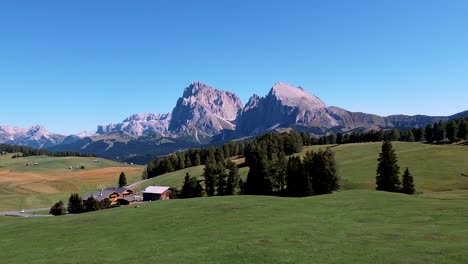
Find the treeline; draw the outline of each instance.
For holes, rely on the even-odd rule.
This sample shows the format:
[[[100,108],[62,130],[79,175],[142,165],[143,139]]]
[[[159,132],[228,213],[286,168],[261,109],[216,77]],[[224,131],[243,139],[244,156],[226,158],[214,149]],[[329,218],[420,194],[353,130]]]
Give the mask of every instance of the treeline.
[[[166,173],[186,168],[205,164],[210,157],[217,162],[224,162],[225,159],[237,156],[244,156],[245,148],[248,143],[237,141],[233,141],[217,147],[213,146],[206,148],[200,148],[177,152],[167,156],[159,158],[150,162],[147,169],[147,178],[152,178],[160,175]],[[302,148],[302,137],[297,133],[293,131],[290,133],[283,133],[280,142],[278,142],[286,155],[294,153],[299,144]]]
[[[79,152],[72,151],[58,152],[54,152],[42,149],[37,149],[25,146],[17,146],[5,144],[0,144],[0,155],[3,155],[7,153],[21,153],[21,155],[17,154],[13,155],[13,158],[33,156],[42,156],[63,157],[95,157],[95,154],[83,154]]]
[[[468,117],[451,120],[447,122],[443,121],[439,121],[433,124],[429,124],[424,128],[413,128],[406,130],[393,129],[387,130],[376,130],[372,129],[365,132],[354,132],[345,134],[341,133],[332,133],[328,135],[319,137],[315,137],[304,132],[300,134],[302,138],[304,145],[342,144],[366,142],[391,141],[418,142],[425,141],[429,143],[438,142],[456,142],[462,140],[466,140],[468,137]]]
[[[426,125],[424,132],[425,138],[428,143],[437,142],[445,142],[443,141],[455,142],[460,140],[464,140],[468,138],[468,119],[466,116],[465,118],[461,118],[453,120],[447,122],[441,121],[437,122],[432,125]]]

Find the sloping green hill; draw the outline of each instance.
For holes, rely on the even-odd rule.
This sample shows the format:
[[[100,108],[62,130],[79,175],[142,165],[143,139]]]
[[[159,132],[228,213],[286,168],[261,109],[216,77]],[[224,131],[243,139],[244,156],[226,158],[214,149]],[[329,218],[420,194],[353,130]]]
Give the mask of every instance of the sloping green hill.
[[[414,177],[417,191],[420,195],[452,198],[461,195],[468,195],[468,191],[464,194],[464,190],[468,190],[468,178],[462,174],[468,175],[468,147],[455,145],[433,145],[418,143],[394,142],[392,143],[397,154],[402,174],[406,166],[408,167]],[[377,160],[381,147],[381,142],[370,143],[348,144],[332,146],[332,150],[335,152],[339,175],[341,179],[342,190],[359,189],[374,189],[377,164]],[[186,171],[202,180],[203,166],[199,166],[161,175],[148,181],[145,186],[150,185],[166,185],[176,187],[182,186]],[[299,155],[304,155],[306,151],[315,150],[331,146],[314,146],[305,148]],[[239,172],[244,179],[248,172],[248,167],[240,168]]]
[[[155,202],[143,204],[138,208],[132,206],[79,215],[44,218],[18,218],[0,217],[0,246],[0,259],[2,263],[215,263],[426,263],[468,263],[468,230],[466,226],[468,215],[468,203],[464,201],[448,201],[366,190],[355,190],[307,198],[288,198],[253,196],[216,197]]]

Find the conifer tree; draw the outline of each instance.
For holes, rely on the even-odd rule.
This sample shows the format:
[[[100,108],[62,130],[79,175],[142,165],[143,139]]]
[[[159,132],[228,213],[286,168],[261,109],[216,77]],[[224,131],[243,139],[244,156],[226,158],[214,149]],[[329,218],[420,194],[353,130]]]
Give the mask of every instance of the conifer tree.
[[[60,202],[56,203],[50,208],[49,213],[50,214],[57,216],[60,215],[64,215],[66,212],[66,210],[62,201],[58,201]]]
[[[120,172],[122,173],[120,174],[118,184],[119,188],[121,188],[127,185],[127,180],[126,176],[124,172]]]
[[[286,178],[287,192],[288,196],[297,197],[303,196],[300,190],[304,181],[303,177],[307,177],[304,172],[303,165],[301,160],[299,157],[295,157],[293,156],[288,159],[287,167],[286,172]],[[308,179],[306,184],[310,185]]]
[[[180,196],[182,197],[180,198],[188,198],[201,197],[203,194],[203,189],[196,177],[191,177],[189,173],[187,172],[184,179],[184,182]]]
[[[413,177],[410,173],[408,168],[407,167],[403,175],[402,182],[402,192],[408,194],[414,194],[415,192],[414,180]]]
[[[467,121],[463,120],[461,120],[460,124],[459,124],[457,136],[459,140],[463,140],[468,139],[468,125]]]
[[[83,201],[81,197],[80,197],[78,193],[72,193],[69,199],[69,201],[67,209],[70,213],[75,213],[73,214],[80,213],[84,210]]]
[[[238,172],[238,166],[233,162],[229,160],[227,163],[227,168],[229,171],[225,193],[227,195],[233,195],[236,193],[236,189],[239,187],[239,183],[240,179]]]
[[[397,157],[390,141],[384,141],[382,145],[381,153],[379,154],[376,179],[376,188],[377,190],[394,192],[399,190],[400,182],[398,174],[399,174],[399,167],[397,163]]]

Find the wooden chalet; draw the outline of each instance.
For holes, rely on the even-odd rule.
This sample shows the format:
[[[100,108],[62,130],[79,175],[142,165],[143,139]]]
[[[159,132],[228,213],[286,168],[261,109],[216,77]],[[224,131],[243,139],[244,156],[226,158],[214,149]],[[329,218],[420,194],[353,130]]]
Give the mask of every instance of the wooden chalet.
[[[170,187],[162,186],[149,186],[142,192],[143,196],[143,201],[147,201],[164,200],[170,199],[171,192]]]
[[[137,200],[134,195],[132,190],[131,189],[123,188],[109,187],[111,188],[101,189],[101,190],[94,193],[94,194],[83,197],[83,201],[87,200],[92,197],[97,200],[100,201],[104,200],[106,198],[110,199],[111,203],[111,206],[115,206],[134,203]]]

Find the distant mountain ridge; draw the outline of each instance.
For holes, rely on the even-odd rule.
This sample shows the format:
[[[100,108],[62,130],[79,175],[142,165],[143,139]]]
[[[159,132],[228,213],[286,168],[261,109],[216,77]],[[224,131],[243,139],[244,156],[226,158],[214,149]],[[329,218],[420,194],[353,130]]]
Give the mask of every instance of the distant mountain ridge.
[[[0,126],[0,143],[29,146],[36,148],[46,148],[58,151],[80,151],[84,153],[92,153],[109,158],[127,160],[140,155],[161,155],[177,150],[209,143],[215,138],[219,142],[250,136],[278,129],[288,128],[320,135],[330,132],[343,132],[360,130],[423,127],[438,121],[468,116],[468,110],[451,116],[399,115],[381,116],[358,112],[353,112],[334,106],[328,106],[320,99],[302,88],[281,82],[275,84],[264,97],[253,95],[244,106],[240,99],[233,92],[221,91],[200,82],[194,82],[185,88],[171,113],[162,114],[158,113],[136,114],[129,116],[120,123],[97,126],[96,132],[84,132],[77,135],[65,136],[51,133],[41,126],[26,128]]]
[[[11,126],[0,126],[0,143],[3,143],[13,145],[19,145],[28,146],[34,148],[45,148],[53,146],[62,143],[66,136],[51,133],[41,126],[37,125],[27,128],[23,128]]]

